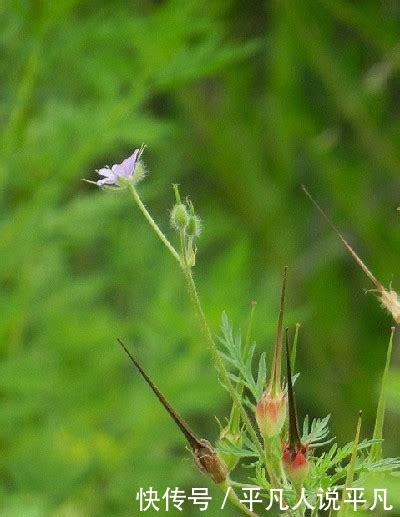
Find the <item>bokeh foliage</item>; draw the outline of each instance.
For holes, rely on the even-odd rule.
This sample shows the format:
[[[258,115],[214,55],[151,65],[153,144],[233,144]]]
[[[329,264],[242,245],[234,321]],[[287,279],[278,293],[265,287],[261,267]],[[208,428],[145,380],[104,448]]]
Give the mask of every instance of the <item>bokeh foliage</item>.
[[[0,347],[0,491],[2,516],[120,516],[132,514],[137,487],[202,486],[207,482],[191,467],[180,436],[115,344],[117,335],[128,341],[171,401],[199,433],[215,440],[217,431],[214,415],[222,419],[230,407],[216,377],[176,266],[155,240],[127,196],[103,193],[80,181],[98,167],[118,162],[143,141],[148,145],[145,158],[149,174],[140,191],[163,228],[168,229],[168,211],[173,201],[171,182],[180,182],[182,193],[188,193],[205,221],[195,274],[209,319],[217,332],[221,311],[226,310],[236,326],[244,327],[251,300],[258,300],[255,337],[270,356],[277,311],[280,273],[286,263],[291,268],[287,323],[304,322],[297,361],[302,372],[297,389],[301,412],[320,417],[330,412],[337,436],[350,440],[355,414],[363,407],[367,431],[372,429],[379,377],[384,363],[390,320],[363,289],[370,286],[299,191],[300,182],[309,185],[383,283],[399,287],[400,232],[397,212],[400,196],[400,123],[398,106],[400,9],[396,2],[367,0],[361,4],[332,0],[245,2],[225,0],[114,1],[38,0],[8,0],[0,6],[2,151],[0,167]],[[398,374],[394,371],[386,450],[398,455]]]

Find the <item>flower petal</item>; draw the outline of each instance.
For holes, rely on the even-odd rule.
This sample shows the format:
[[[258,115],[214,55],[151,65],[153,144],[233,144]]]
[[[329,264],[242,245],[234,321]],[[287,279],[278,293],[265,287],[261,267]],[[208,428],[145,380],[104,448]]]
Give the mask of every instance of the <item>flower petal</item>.
[[[115,178],[115,174],[114,173],[109,167],[105,167],[95,171],[98,173],[98,174],[107,178]]]
[[[113,178],[109,177],[111,178],[104,178],[97,181],[96,183],[98,186],[107,185],[112,185],[116,184],[116,178]]]
[[[118,176],[128,179],[132,177],[134,172],[139,152],[139,149],[136,149],[132,155],[119,164],[113,166],[112,169],[114,173]]]

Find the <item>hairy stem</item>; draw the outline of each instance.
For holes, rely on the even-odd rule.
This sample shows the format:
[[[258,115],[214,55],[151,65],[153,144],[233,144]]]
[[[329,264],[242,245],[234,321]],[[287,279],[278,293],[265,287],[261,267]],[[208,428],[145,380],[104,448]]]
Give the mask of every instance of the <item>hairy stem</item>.
[[[281,488],[281,480],[283,476],[283,471],[281,459],[281,448],[278,436],[264,440],[265,456],[265,461],[266,469],[270,478],[272,488]]]
[[[132,195],[135,202],[149,224],[158,237],[167,249],[179,264],[182,269],[184,266],[180,257],[178,253],[166,237],[152,217],[141,200],[134,186],[129,182],[129,189]]]
[[[226,387],[232,399],[240,409],[242,418],[251,439],[262,457],[263,453],[262,445],[244,408],[240,397],[233,385],[221,358],[206,319],[197,291],[190,268],[186,263],[185,246],[183,235],[181,235],[181,240],[182,256],[180,256],[161,230],[148,211],[141,200],[138,193],[133,185],[129,183],[129,189],[136,204],[153,230],[161,241],[178,263],[186,281],[190,296],[195,309],[200,321],[202,329],[210,349],[211,355],[221,381]]]
[[[240,410],[242,419],[245,425],[249,435],[252,441],[257,448],[260,454],[262,455],[262,445],[246,412],[242,403],[240,396],[232,384],[227,371],[219,354],[218,349],[213,338],[209,327],[200,301],[192,274],[188,267],[184,272],[185,279],[188,287],[189,293],[199,318],[203,332],[208,344],[214,364],[216,368],[221,381],[226,387],[232,399]]]

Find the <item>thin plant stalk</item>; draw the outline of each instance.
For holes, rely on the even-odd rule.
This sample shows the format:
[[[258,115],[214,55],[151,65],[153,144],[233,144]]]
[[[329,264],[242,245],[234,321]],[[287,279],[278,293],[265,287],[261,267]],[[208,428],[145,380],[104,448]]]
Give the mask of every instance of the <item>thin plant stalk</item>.
[[[266,470],[267,470],[270,480],[272,488],[280,488],[281,482],[283,475],[283,471],[281,459],[280,455],[281,447],[279,435],[278,437],[275,436],[264,441],[264,450]]]
[[[192,274],[186,263],[186,257],[183,241],[182,258],[179,254],[168,240],[148,211],[141,200],[137,191],[133,185],[129,183],[129,189],[136,204],[153,230],[164,245],[178,263],[183,273],[189,291],[190,297],[200,321],[202,329],[210,349],[211,355],[219,376],[221,380],[226,387],[232,399],[240,409],[242,418],[251,439],[262,455],[262,446],[251,422],[243,406],[239,395],[232,384],[227,371],[220,356],[209,327],[200,301]]]
[[[179,264],[181,268],[183,268],[183,264],[181,259],[178,253],[173,246],[168,240],[150,214],[141,200],[137,191],[134,186],[130,182],[129,189],[135,202],[149,224],[158,237],[170,253],[175,259]]]
[[[204,313],[193,277],[193,276],[189,267],[185,267],[183,271],[190,295],[199,318],[203,332],[207,340],[212,358],[221,380],[226,387],[234,402],[240,409],[242,418],[251,439],[258,449],[262,455],[262,446],[251,422],[244,408],[238,393],[232,384],[227,371],[220,356],[216,345],[213,338]]]

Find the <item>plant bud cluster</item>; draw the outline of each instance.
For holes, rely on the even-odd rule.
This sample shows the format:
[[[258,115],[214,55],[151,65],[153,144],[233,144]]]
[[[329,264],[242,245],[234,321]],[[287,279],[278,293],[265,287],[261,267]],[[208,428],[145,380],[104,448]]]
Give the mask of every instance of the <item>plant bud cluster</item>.
[[[170,216],[170,221],[171,225],[176,231],[185,233],[183,234],[190,238],[194,238],[199,237],[202,227],[200,218],[194,212],[193,206],[190,202],[188,207],[183,203],[179,202],[174,205],[171,211]]]

